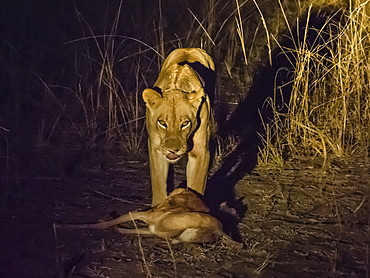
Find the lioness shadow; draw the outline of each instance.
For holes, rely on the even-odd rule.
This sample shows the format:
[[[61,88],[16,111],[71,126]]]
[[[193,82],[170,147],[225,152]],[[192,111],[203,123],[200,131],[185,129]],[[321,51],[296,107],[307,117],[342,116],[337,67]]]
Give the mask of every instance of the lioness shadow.
[[[294,51],[283,51],[282,49],[294,50],[298,45],[302,45],[302,41],[312,47],[323,45],[328,38],[320,32],[321,28],[327,24],[330,13],[319,12],[311,14],[309,20],[303,18],[298,22],[299,26],[291,30],[299,30],[294,34],[287,34],[279,43],[280,47],[275,49],[272,54],[272,65],[262,66],[255,74],[252,85],[245,99],[240,102],[230,118],[226,121],[219,123],[219,134],[223,139],[231,135],[240,138],[239,143],[232,152],[225,157],[220,167],[208,180],[205,195],[205,200],[216,216],[223,222],[225,231],[235,239],[240,238],[236,228],[237,224],[245,215],[248,209],[241,200],[236,199],[233,188],[246,174],[251,174],[257,163],[259,151],[264,147],[265,126],[273,121],[273,110],[277,111],[282,115],[287,112],[292,88],[296,58]],[[228,209],[224,212],[218,208],[226,201]],[[324,47],[319,55],[329,55],[328,50]],[[230,207],[233,211],[230,215]]]
[[[238,240],[239,236],[236,226],[240,219],[244,218],[248,208],[243,203],[241,199],[236,199],[234,192],[234,187],[238,181],[242,179],[246,174],[250,174],[256,166],[260,149],[263,148],[263,137],[265,133],[263,126],[272,119],[272,107],[266,104],[268,99],[272,97],[274,89],[275,76],[279,71],[281,85],[284,83],[289,83],[291,76],[289,68],[282,71],[275,60],[272,66],[263,67],[255,77],[251,88],[248,95],[238,106],[228,121],[219,124],[219,131],[221,138],[226,138],[231,135],[240,138],[239,142],[235,149],[224,158],[220,167],[208,180],[205,195],[206,203],[210,206],[216,217],[220,219],[223,224],[226,233],[229,233],[234,239]],[[228,207],[234,209],[234,213],[230,213],[220,210],[220,205],[226,201]],[[289,84],[285,87],[287,98],[284,102],[288,100],[289,96]]]

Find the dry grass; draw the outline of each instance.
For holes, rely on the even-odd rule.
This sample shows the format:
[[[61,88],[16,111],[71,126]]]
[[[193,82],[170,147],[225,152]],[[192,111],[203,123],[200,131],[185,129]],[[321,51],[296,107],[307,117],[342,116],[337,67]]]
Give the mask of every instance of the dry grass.
[[[339,23],[329,16],[321,29],[313,30],[308,25],[312,9],[308,9],[306,22],[301,25],[303,37],[297,41],[292,49],[282,48],[283,53],[288,57],[295,56],[293,84],[289,102],[287,104],[288,113],[282,114],[275,108],[273,128],[269,125],[266,126],[267,151],[262,152],[263,162],[276,160],[276,154],[282,154],[288,150],[291,157],[322,157],[324,166],[330,162],[329,157],[335,156],[339,157],[356,154],[367,155],[369,146],[369,97],[367,93],[369,86],[368,82],[369,72],[368,56],[369,36],[367,31],[369,24],[368,1],[352,3],[348,10],[343,11],[343,17]],[[276,98],[282,97],[279,91],[284,89],[276,87]],[[315,32],[315,37],[308,38],[309,33]],[[291,26],[290,31],[291,38],[295,36]],[[273,136],[268,136],[272,130],[277,133]],[[276,99],[272,99],[270,103],[276,103]]]
[[[220,62],[218,67],[219,83],[215,107],[219,105],[232,111],[235,104],[245,97],[258,63],[273,63],[273,49],[281,48],[281,55],[285,55],[290,60],[293,71],[293,79],[288,85],[292,87],[289,99],[282,95],[283,88],[276,85],[274,94],[266,101],[274,110],[273,121],[265,124],[266,134],[262,137],[266,147],[262,150],[259,160],[261,166],[271,164],[281,167],[286,159],[297,157],[323,157],[323,166],[330,162],[330,157],[357,154],[367,154],[369,145],[368,138],[368,112],[369,100],[367,95],[368,81],[367,49],[369,44],[367,35],[368,15],[365,8],[369,5],[366,1],[353,1],[348,4],[338,1],[301,1],[296,2],[282,1],[271,2],[268,10],[260,1],[232,1],[227,5],[218,1],[212,1],[201,6],[200,11],[196,13],[189,9],[192,20],[186,37],[177,39],[180,46],[204,47]],[[310,24],[311,18],[319,13],[319,9],[326,9],[327,20],[319,29],[313,30]],[[286,36],[291,37],[293,45],[288,47],[280,44],[281,33],[285,30]],[[276,102],[285,97],[284,104],[288,110],[283,113],[276,106]],[[225,145],[217,149],[219,154],[229,152],[232,147]],[[229,86],[234,89],[230,92],[224,88]],[[340,21],[336,21],[339,17],[339,13],[343,14]],[[230,140],[234,146],[236,141]],[[159,45],[165,44],[160,40]],[[358,77],[355,81],[352,76]]]
[[[272,122],[265,125],[266,135],[263,139],[267,146],[259,158],[262,164],[272,162],[279,164],[289,156],[319,156],[324,158],[325,163],[330,162],[329,156],[341,156],[361,153],[367,155],[369,144],[369,100],[368,93],[369,66],[367,62],[369,41],[368,31],[369,21],[369,1],[336,1],[306,0],[292,1],[284,0],[272,1],[212,0],[200,4],[189,0],[180,2],[186,9],[179,8],[174,30],[172,15],[163,1],[158,1],[157,12],[141,24],[148,29],[142,38],[120,34],[128,19],[122,17],[128,4],[120,0],[114,17],[107,21],[104,33],[97,33],[93,23],[76,11],[82,35],[65,43],[69,58],[73,58],[73,70],[70,74],[70,85],[56,85],[42,77],[30,61],[27,66],[44,89],[42,105],[50,108],[50,117],[43,115],[39,125],[40,144],[55,144],[55,139],[63,135],[69,144],[103,145],[110,147],[120,145],[120,149],[128,153],[141,153],[145,146],[144,104],[141,98],[142,90],[153,83],[163,59],[174,47],[202,47],[213,56],[217,64],[218,82],[214,106],[217,113],[225,109],[230,112],[218,120],[223,121],[247,95],[257,69],[274,61],[274,49],[281,48],[281,52],[291,59],[293,70],[292,91],[286,106],[289,111],[282,115],[277,108]],[[306,37],[314,31],[308,23],[299,19],[308,18],[321,9],[333,14],[342,13],[342,18],[339,23],[329,16],[326,23],[316,31],[316,38]],[[268,102],[274,108],[283,88],[276,86],[274,94]],[[286,37],[291,37],[294,45],[288,47],[280,42]],[[233,147],[223,144],[218,151],[226,153]],[[17,65],[14,69],[19,74],[22,68]],[[298,21],[300,37],[296,37]],[[230,140],[231,144],[236,144],[238,140]],[[21,87],[14,89],[21,92]]]
[[[143,251],[142,255],[147,257],[142,262],[143,266],[146,270],[147,277],[180,277],[193,275],[197,276],[200,275],[202,276],[206,274],[211,275],[230,268],[235,264],[236,265],[248,260],[246,255],[247,251],[236,251],[229,248],[218,242],[219,243],[199,245],[200,244],[175,245],[157,243],[156,247],[150,247],[146,242],[139,248]],[[185,274],[183,269],[187,269]],[[150,270],[150,275],[147,271]]]
[[[109,148],[120,143],[122,152],[133,154],[142,152],[144,141],[144,110],[141,101],[141,88],[147,86],[145,75],[148,68],[142,68],[140,54],[146,51],[141,50],[142,46],[148,46],[143,42],[137,39],[118,35],[118,29],[122,5],[122,0],[108,34],[96,35],[88,23],[78,14],[84,37],[65,43],[79,49],[85,49],[75,59],[75,73],[78,77],[73,87],[69,88],[71,97],[70,101],[74,102],[77,110],[83,112],[83,119],[69,116],[75,129],[82,140],[87,140],[91,146],[102,142]],[[127,86],[122,77],[133,77],[135,85]],[[132,45],[125,41],[135,42],[136,53],[132,53]],[[82,129],[86,133],[81,133]]]

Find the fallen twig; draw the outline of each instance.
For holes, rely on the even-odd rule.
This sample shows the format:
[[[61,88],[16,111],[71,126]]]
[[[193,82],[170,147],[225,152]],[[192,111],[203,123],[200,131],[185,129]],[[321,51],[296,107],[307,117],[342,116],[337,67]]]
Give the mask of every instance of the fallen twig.
[[[126,200],[121,198],[115,197],[109,195],[96,190],[96,191],[93,192],[95,193],[111,199],[114,200],[120,201],[120,202],[128,204],[143,205],[148,205],[149,207],[149,204],[145,204],[141,202],[137,202]]]

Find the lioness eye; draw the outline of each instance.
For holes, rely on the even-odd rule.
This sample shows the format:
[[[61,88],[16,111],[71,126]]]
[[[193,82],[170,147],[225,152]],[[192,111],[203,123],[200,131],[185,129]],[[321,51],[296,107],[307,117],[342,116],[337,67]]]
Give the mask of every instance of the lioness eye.
[[[181,128],[184,129],[188,127],[189,125],[190,127],[190,121],[185,121],[181,124]]]
[[[163,128],[167,128],[166,122],[162,120],[159,120],[157,121],[159,126]]]

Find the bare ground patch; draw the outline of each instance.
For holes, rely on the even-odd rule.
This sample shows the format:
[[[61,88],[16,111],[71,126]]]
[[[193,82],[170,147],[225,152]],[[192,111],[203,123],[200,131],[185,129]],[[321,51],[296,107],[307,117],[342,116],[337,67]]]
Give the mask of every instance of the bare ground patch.
[[[369,193],[370,175],[369,164],[363,160],[347,160],[334,161],[331,169],[321,169],[312,163],[304,162],[280,171],[257,170],[237,183],[235,190],[238,197],[243,197],[248,210],[239,227],[246,248],[242,250],[231,250],[221,243],[201,245],[170,245],[166,242],[152,237],[123,236],[112,231],[85,230],[77,231],[53,230],[53,222],[85,223],[110,218],[129,211],[146,208],[150,203],[150,191],[147,165],[126,162],[91,170],[82,177],[54,178],[35,177],[26,179],[18,178],[16,195],[1,206],[1,234],[0,277],[7,277],[295,277],[369,277]]]

